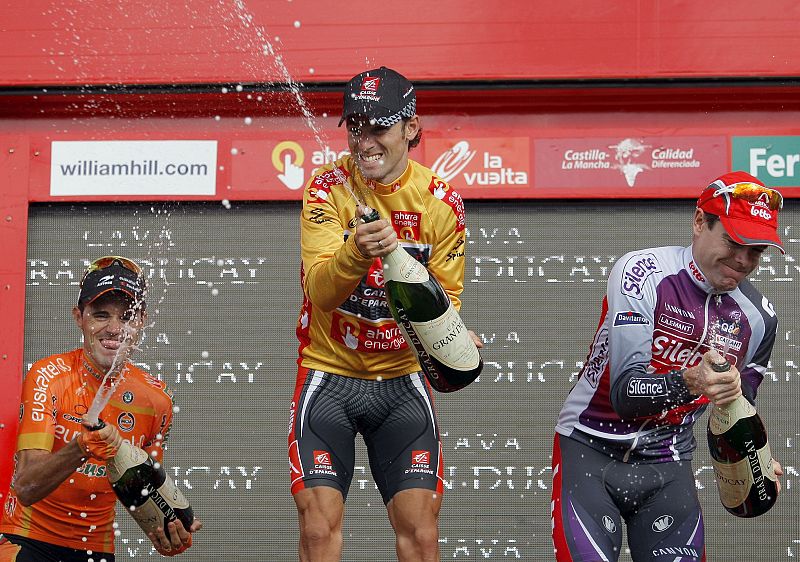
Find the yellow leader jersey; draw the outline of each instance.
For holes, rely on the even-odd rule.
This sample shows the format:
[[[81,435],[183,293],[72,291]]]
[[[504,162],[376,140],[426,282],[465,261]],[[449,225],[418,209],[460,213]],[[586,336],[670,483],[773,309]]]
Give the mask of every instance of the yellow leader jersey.
[[[305,189],[301,219],[301,281],[304,297],[296,332],[300,343],[298,364],[304,367],[362,379],[391,378],[420,371],[414,350],[409,347],[391,314],[385,297],[382,266],[379,259],[365,258],[356,247],[353,234],[357,225],[356,202],[341,180],[346,179],[365,204],[374,209],[393,226],[402,247],[429,269],[446,291],[456,309],[460,308],[459,296],[463,289],[465,237],[465,216],[461,196],[429,169],[411,160],[402,176],[389,186],[362,178],[352,156],[348,155],[318,170]]]
[[[114,552],[114,522],[116,496],[108,482],[105,460],[91,458],[49,495],[28,507],[21,505],[14,492],[14,481],[5,503],[0,532],[17,535],[73,549]],[[81,417],[87,412],[103,378],[87,363],[82,348],[69,352],[51,356],[35,362],[24,379],[17,450],[38,449],[55,452],[65,446],[80,433]],[[173,416],[172,397],[164,383],[129,363],[128,369],[101,415],[103,421],[116,426],[123,438],[150,453],[155,452],[155,460],[162,462],[164,444]]]

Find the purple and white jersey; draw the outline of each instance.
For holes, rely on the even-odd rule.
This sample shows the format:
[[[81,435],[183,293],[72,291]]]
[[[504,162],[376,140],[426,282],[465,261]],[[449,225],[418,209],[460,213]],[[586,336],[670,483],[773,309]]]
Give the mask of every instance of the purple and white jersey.
[[[572,389],[560,413],[556,429],[558,433],[578,440],[619,460],[634,462],[660,462],[691,459],[696,444],[692,431],[693,424],[702,414],[708,402],[707,398],[691,395],[683,380],[682,371],[701,362],[703,354],[713,347],[740,370],[743,394],[752,402],[766,370],[777,330],[777,319],[772,304],[746,280],[731,292],[717,294],[693,260],[691,247],[660,247],[628,253],[616,262],[609,276],[600,322],[578,382]]]

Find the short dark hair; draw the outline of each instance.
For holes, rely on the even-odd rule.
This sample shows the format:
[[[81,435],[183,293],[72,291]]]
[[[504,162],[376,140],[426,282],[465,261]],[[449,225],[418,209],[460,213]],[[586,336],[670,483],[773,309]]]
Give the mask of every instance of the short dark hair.
[[[719,223],[719,216],[708,212],[707,211],[703,211],[704,217],[704,221],[710,226],[708,227],[713,227],[718,221]]]

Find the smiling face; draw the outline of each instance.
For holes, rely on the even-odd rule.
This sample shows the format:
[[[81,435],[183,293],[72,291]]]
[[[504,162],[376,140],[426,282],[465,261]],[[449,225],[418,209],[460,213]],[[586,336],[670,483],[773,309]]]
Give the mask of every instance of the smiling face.
[[[73,315],[77,325],[82,331],[84,340],[83,347],[85,353],[94,366],[107,373],[115,363],[120,366],[127,362],[129,355],[137,343],[146,315],[144,311],[134,311],[130,300],[115,290],[87,304],[82,312],[77,306],[73,308]]]
[[[404,173],[408,164],[408,142],[414,138],[419,130],[419,117],[415,116],[407,120],[402,120],[390,127],[384,127],[377,124],[370,124],[369,120],[362,116],[356,116],[347,119],[348,141],[349,148],[364,178],[386,185],[390,184]]]
[[[746,246],[736,243],[727,233],[719,220],[714,221],[711,225],[706,219],[704,212],[698,209],[695,214],[693,225],[693,237],[692,252],[695,260],[708,281],[714,288],[722,292],[730,291],[736,288],[740,282],[751,274],[759,264],[760,258],[767,245]]]

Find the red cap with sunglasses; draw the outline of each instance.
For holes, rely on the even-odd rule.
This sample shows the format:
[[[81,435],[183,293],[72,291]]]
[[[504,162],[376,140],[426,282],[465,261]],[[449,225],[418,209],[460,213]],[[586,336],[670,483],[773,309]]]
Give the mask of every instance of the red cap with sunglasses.
[[[701,194],[696,206],[705,212],[718,216],[727,233],[736,243],[749,246],[758,245],[771,245],[785,253],[782,242],[778,234],[778,213],[783,204],[783,197],[778,191],[767,187],[757,178],[743,171],[735,171],[721,176],[709,185]]]
[[[140,266],[128,258],[117,256],[104,256],[92,262],[84,274],[81,284],[81,288],[78,302],[78,306],[85,306],[107,292],[117,290],[123,292],[137,305],[144,307],[144,300],[146,292],[146,281]]]

